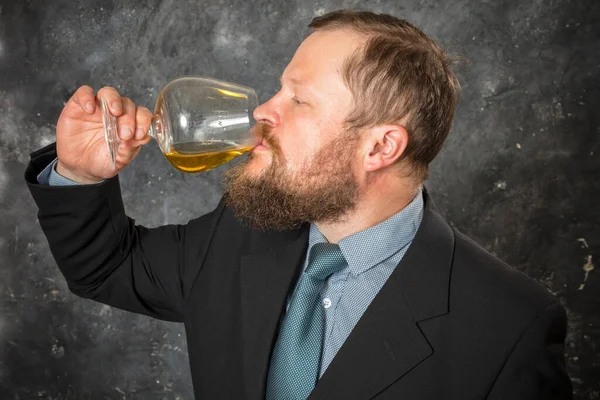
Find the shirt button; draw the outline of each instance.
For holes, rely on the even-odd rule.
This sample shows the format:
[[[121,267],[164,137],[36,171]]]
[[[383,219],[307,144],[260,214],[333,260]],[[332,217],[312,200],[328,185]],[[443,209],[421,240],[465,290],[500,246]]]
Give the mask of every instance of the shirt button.
[[[323,304],[324,308],[328,309],[331,305],[332,304],[330,299],[328,298],[324,298],[323,300]]]

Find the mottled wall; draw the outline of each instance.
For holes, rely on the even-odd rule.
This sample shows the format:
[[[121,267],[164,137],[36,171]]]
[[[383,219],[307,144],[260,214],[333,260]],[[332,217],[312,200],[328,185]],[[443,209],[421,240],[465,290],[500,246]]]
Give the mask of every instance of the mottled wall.
[[[377,1],[254,1],[232,0],[103,1],[93,0],[0,1],[0,399],[190,399],[192,394],[183,326],[159,322],[77,298],[69,292],[53,260],[36,218],[36,209],[22,178],[29,152],[52,141],[59,112],[75,89],[85,83],[97,89],[110,84],[139,104],[152,108],[161,87],[174,77],[189,74],[212,76],[253,86],[263,102],[277,91],[278,77],[307,31],[306,26],[313,16],[341,7],[360,7],[408,18],[451,50],[466,56],[471,62],[458,71],[464,91],[453,131],[435,164],[428,185],[438,205],[449,221],[495,254],[538,280],[561,300],[569,311],[568,364],[578,399],[600,399],[600,278],[598,269],[600,254],[599,199],[600,7],[600,1],[437,0]],[[171,168],[152,142],[120,176],[126,209],[141,224],[152,226],[168,223],[182,223],[213,208],[220,198],[219,176],[226,167],[198,175],[187,175]]]

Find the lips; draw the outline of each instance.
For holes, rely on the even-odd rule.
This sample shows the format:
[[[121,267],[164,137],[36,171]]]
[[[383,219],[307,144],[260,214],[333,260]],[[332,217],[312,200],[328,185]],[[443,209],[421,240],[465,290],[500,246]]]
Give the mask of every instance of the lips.
[[[268,146],[267,146],[261,141],[258,145],[254,147],[254,150],[264,150],[268,149]]]
[[[262,137],[258,139],[256,146],[258,148],[268,148],[270,147],[267,142],[265,138],[263,137]]]

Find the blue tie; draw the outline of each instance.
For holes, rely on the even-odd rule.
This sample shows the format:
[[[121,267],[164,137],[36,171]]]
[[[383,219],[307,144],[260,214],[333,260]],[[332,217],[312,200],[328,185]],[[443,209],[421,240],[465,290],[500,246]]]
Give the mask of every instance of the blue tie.
[[[327,243],[317,243],[311,247],[308,266],[302,275],[290,302],[289,308],[281,324],[279,335],[272,354],[267,380],[266,400],[295,400],[306,399],[316,384],[320,363],[323,338],[324,322],[324,315],[319,295],[328,277],[346,266],[346,262],[338,245]]]

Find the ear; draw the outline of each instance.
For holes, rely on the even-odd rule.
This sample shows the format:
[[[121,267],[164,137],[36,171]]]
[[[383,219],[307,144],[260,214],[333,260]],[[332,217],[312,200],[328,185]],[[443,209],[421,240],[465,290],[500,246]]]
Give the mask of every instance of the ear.
[[[380,125],[370,129],[365,136],[366,138],[363,147],[365,156],[363,166],[366,171],[376,171],[394,163],[403,155],[408,143],[408,134],[405,127],[401,125]]]

